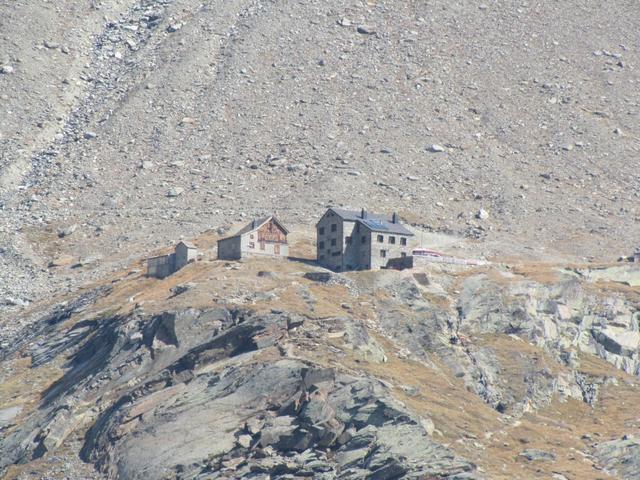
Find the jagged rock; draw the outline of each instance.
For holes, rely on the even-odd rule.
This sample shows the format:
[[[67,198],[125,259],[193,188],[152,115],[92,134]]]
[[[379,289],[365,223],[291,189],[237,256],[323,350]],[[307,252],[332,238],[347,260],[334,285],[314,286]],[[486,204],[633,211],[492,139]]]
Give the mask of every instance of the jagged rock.
[[[333,274],[329,272],[308,272],[304,274],[304,278],[317,282],[325,283],[329,282],[332,278]]]
[[[598,330],[594,330],[594,334],[598,342],[608,351],[617,355],[630,357],[637,354],[640,348],[640,333],[636,331],[630,331],[624,328],[611,326]]]
[[[595,448],[595,455],[599,461],[610,475],[631,480],[635,480],[640,479],[640,439],[632,436],[625,436],[621,438],[597,444]]]
[[[554,453],[541,450],[533,449],[528,449],[523,451],[518,455],[530,461],[556,461],[556,456]]]

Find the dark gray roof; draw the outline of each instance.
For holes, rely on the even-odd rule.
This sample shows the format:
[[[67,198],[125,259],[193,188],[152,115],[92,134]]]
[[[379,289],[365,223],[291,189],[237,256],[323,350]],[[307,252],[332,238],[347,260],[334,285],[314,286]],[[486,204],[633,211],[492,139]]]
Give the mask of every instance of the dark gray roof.
[[[239,231],[232,236],[227,238],[232,238],[243,235],[247,233],[251,232],[259,228],[268,221],[272,218],[288,235],[289,231],[276,217],[272,216],[265,217],[259,218],[253,220]]]
[[[409,236],[414,236],[411,232],[399,223],[393,223],[390,218],[377,214],[366,211],[366,218],[362,219],[362,211],[356,211],[333,208],[329,208],[344,220],[358,222],[364,225],[372,231],[384,233],[392,233]]]

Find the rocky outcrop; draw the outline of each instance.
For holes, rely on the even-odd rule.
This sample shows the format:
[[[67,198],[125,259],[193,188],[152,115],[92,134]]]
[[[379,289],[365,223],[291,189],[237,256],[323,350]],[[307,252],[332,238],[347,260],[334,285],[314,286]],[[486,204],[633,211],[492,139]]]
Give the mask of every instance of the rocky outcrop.
[[[476,478],[476,467],[432,439],[423,419],[414,415],[393,398],[386,386],[374,379],[354,377],[304,360],[282,357],[283,342],[290,340],[305,319],[283,313],[260,315],[240,310],[215,309],[207,311],[187,310],[148,317],[137,315],[83,321],[39,343],[30,354],[45,363],[61,351],[61,337],[69,338],[63,350],[68,357],[65,374],[43,393],[40,408],[0,443],[0,451],[14,453],[2,456],[2,467],[55,451],[81,424],[89,425],[80,456],[107,476],[120,478],[205,477],[213,472],[234,478],[268,473],[275,479],[292,474],[322,478],[424,478],[432,474],[444,478]],[[350,326],[347,338],[368,356],[376,353],[375,344],[362,329]]]
[[[603,466],[608,474],[614,476],[631,480],[635,480],[640,479],[640,438],[632,436],[626,435],[621,438],[601,443],[596,446],[596,456]]]
[[[138,308],[121,315],[86,315],[86,306],[94,304],[101,294],[97,291],[46,313],[31,326],[30,340],[4,352],[12,362],[26,361],[29,370],[58,369],[63,373],[42,390],[36,408],[0,409],[0,471],[16,464],[50,458],[72,442],[81,459],[106,478],[286,478],[295,477],[369,479],[416,478],[483,478],[474,449],[484,449],[494,435],[507,435],[500,425],[515,425],[542,408],[571,399],[597,409],[602,394],[620,383],[616,368],[636,373],[638,317],[634,296],[611,292],[602,300],[569,275],[551,286],[501,272],[502,278],[482,273],[465,277],[452,295],[447,275],[414,278],[402,272],[381,272],[374,282],[358,282],[355,276],[334,283],[335,291],[348,292],[337,316],[318,318],[279,309],[251,309],[259,295],[272,302],[276,294],[257,292],[232,305],[168,310],[151,315]],[[474,412],[500,424],[483,439],[467,431],[466,424],[458,425],[457,413],[466,410],[462,400],[453,412],[445,407],[459,383],[478,400]],[[583,454],[609,471],[627,472],[637,447],[631,436],[617,443],[601,443]],[[548,469],[561,459],[560,447],[516,446],[512,456],[521,468]],[[319,304],[314,287],[331,288],[329,284],[307,279],[299,288],[301,305]],[[581,369],[585,355],[595,355],[610,363],[610,369]],[[432,385],[429,376],[413,382],[413,374],[424,369],[444,377]],[[372,303],[357,300],[366,294],[377,302],[373,311]]]

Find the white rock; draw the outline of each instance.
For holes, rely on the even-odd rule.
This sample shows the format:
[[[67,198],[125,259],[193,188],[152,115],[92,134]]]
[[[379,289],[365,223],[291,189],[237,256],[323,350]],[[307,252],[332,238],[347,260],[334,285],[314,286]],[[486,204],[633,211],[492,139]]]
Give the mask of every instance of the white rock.
[[[480,209],[476,214],[476,218],[483,220],[484,220],[488,219],[490,215],[489,214],[486,210],[482,209]]]
[[[428,151],[434,153],[438,153],[446,151],[444,150],[446,149],[442,146],[437,144],[433,144],[428,147],[427,148]]]
[[[167,197],[177,197],[183,193],[184,191],[185,190],[181,187],[174,187],[170,189],[169,189],[166,194]]]
[[[238,445],[244,448],[249,448],[251,444],[253,438],[249,435],[240,435],[237,440]]]
[[[12,66],[8,65],[2,65],[4,66],[0,66],[0,73],[5,74],[10,74],[14,72],[14,68]]]

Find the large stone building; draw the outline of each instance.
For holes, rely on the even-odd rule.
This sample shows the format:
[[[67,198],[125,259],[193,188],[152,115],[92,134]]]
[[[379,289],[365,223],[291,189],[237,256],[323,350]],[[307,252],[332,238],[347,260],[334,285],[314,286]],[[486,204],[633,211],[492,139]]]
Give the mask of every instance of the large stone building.
[[[197,255],[197,250],[196,246],[188,242],[181,241],[177,244],[173,253],[149,258],[147,262],[147,274],[149,277],[164,278],[179,270],[189,263],[196,261]]]
[[[316,225],[317,235],[317,260],[320,265],[335,271],[374,269],[386,267],[389,260],[406,257],[409,253],[409,239],[414,235],[399,223],[398,216],[394,213],[390,219],[383,216],[369,213],[362,208],[361,212],[329,208]]]
[[[254,220],[238,232],[233,236],[218,241],[218,258],[225,260],[236,260],[248,255],[259,255],[288,256],[288,245],[287,240],[288,230],[274,216]]]

